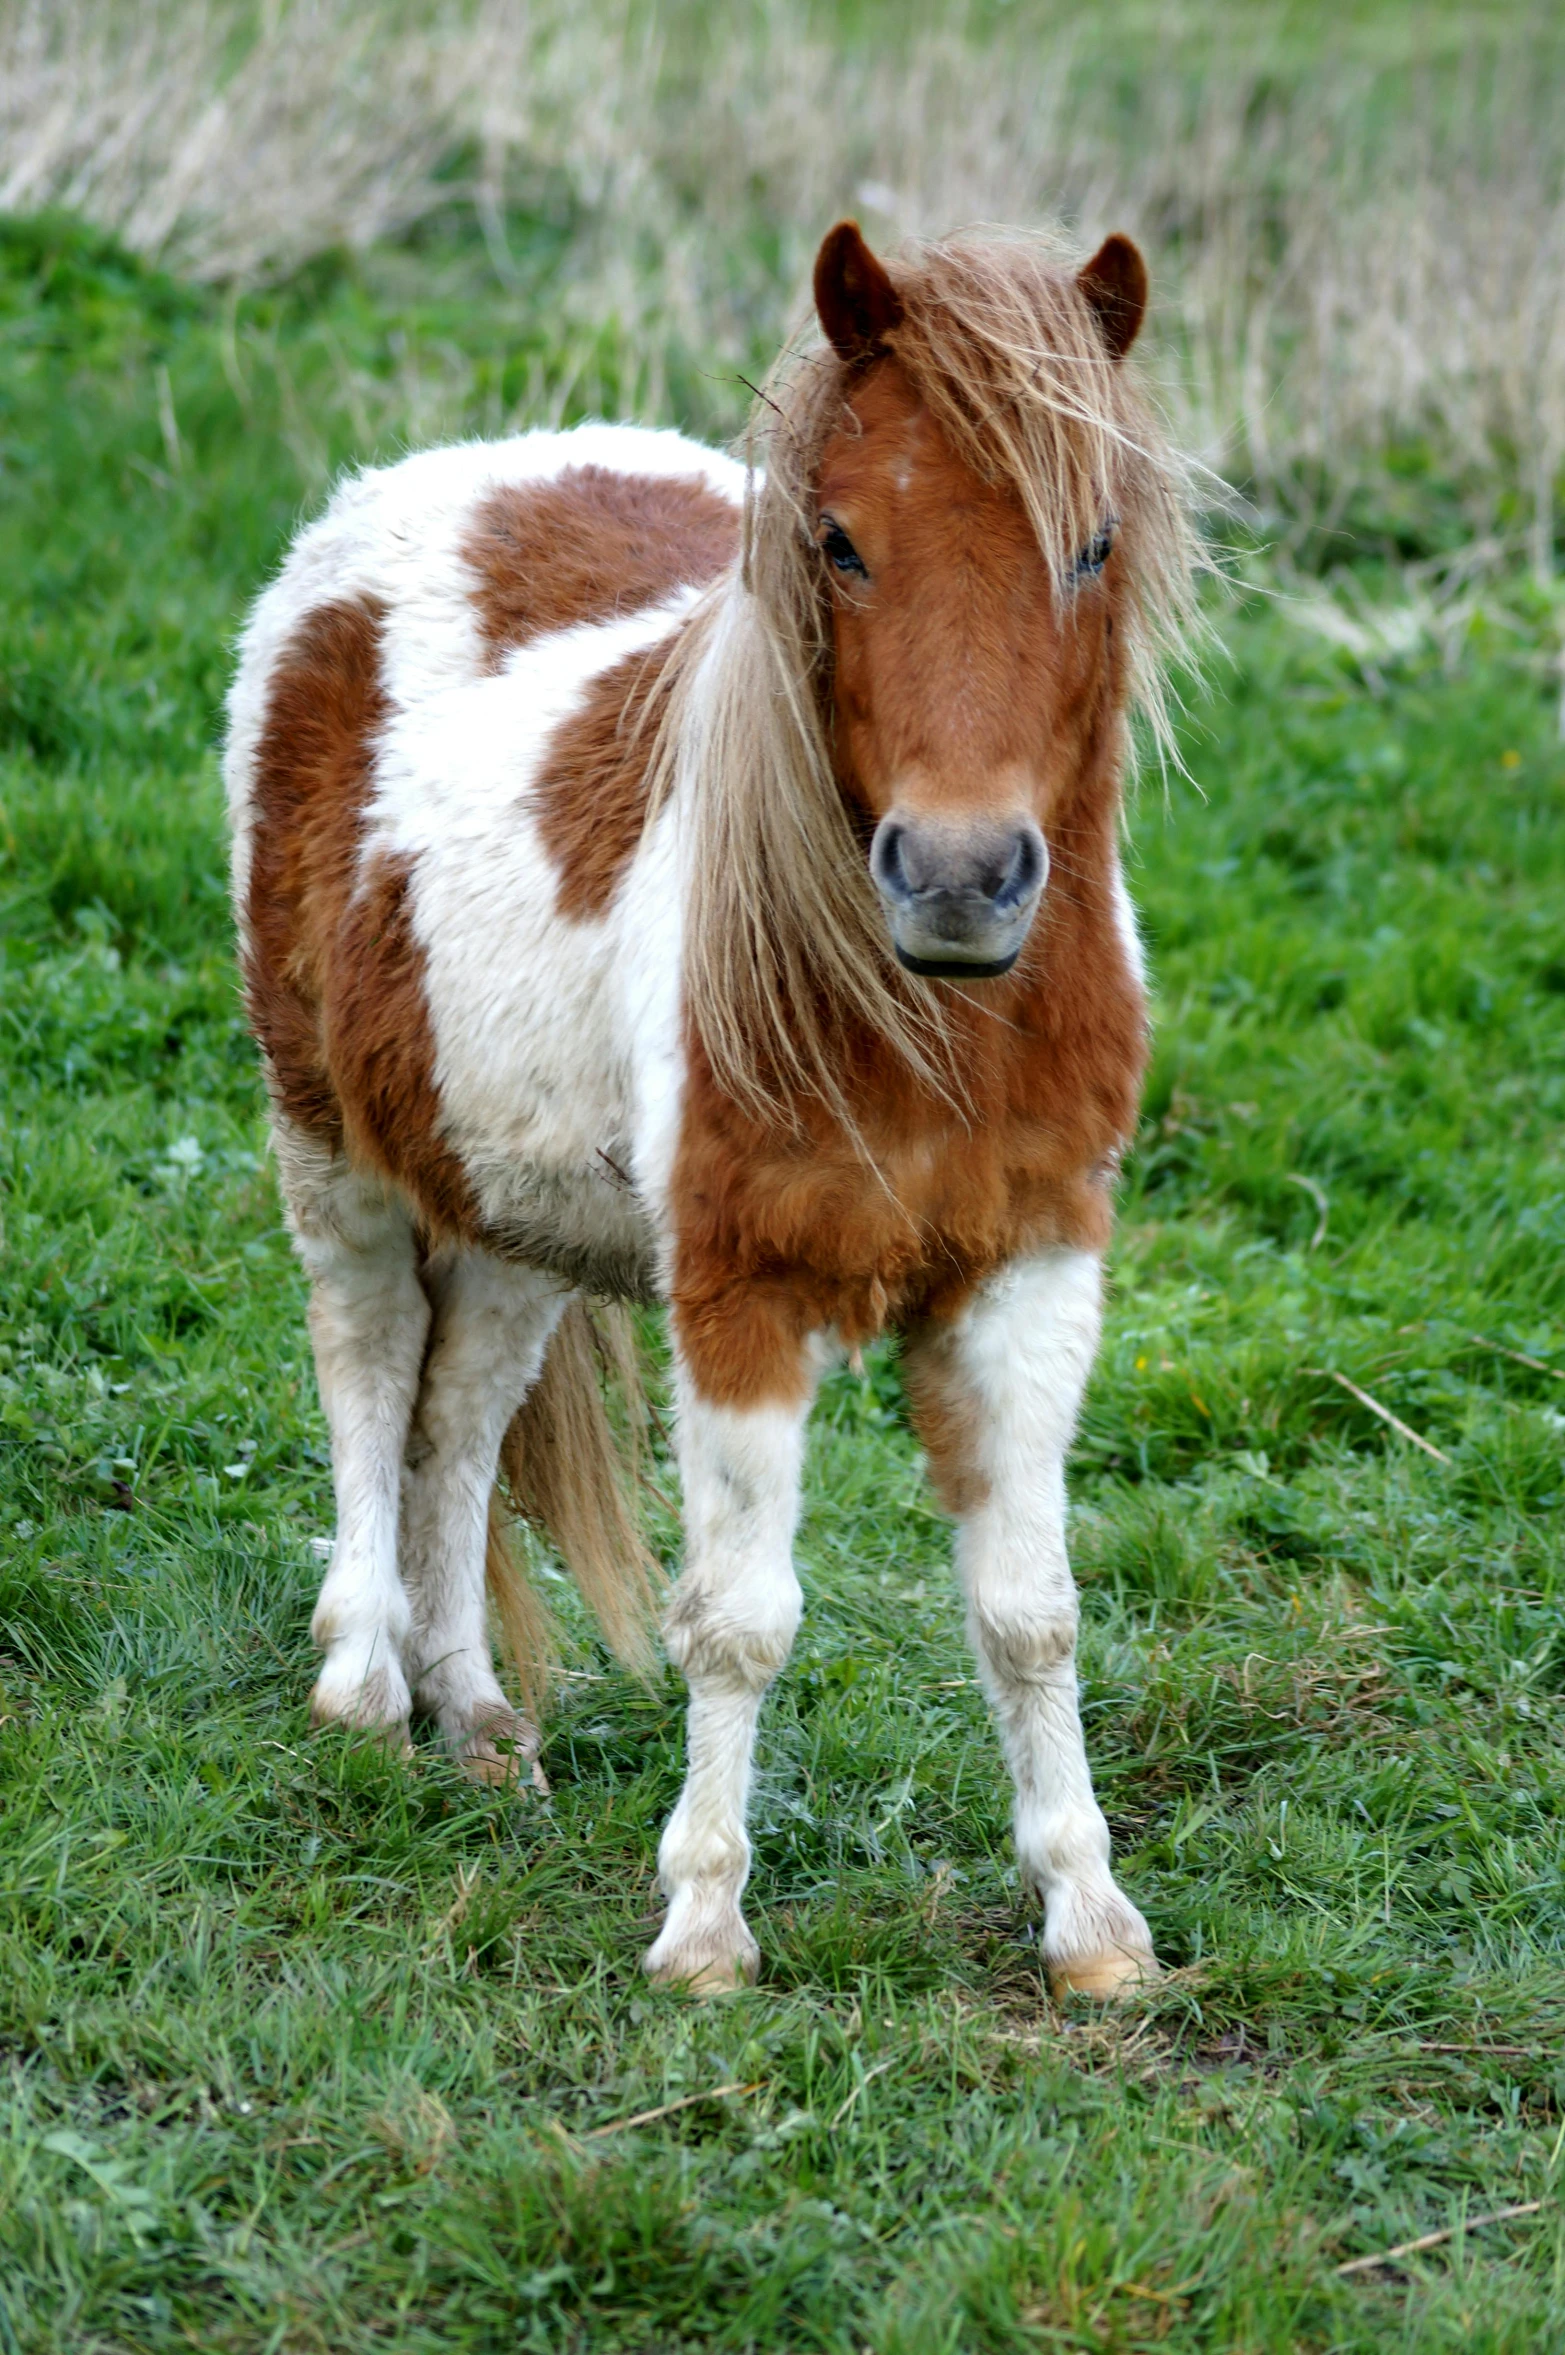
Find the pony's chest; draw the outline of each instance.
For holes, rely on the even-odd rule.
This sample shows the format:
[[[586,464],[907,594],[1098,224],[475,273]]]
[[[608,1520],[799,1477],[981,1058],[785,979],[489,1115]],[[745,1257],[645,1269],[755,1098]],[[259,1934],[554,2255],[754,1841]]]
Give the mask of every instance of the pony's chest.
[[[941,1128],[876,1141],[873,1165],[845,1148],[833,1153],[798,1151],[754,1164],[727,1192],[726,1241],[736,1260],[751,1269],[793,1273],[820,1301],[822,1318],[847,1330],[870,1329],[954,1284],[964,1288],[1018,1255],[1060,1244],[1100,1247],[1108,1230],[1108,1187],[1075,1138],[1061,1139],[1031,1124],[1000,1118],[986,1124]]]
[[[875,1171],[843,1170],[837,1185],[844,1198],[840,1231],[852,1262],[856,1240],[867,1272],[880,1274],[889,1284],[938,1280],[958,1263],[978,1276],[1025,1250],[1079,1237],[1083,1183],[1091,1190],[1092,1175],[1074,1138],[1061,1139],[1031,1123],[998,1118],[989,1124],[914,1138],[900,1149],[886,1152]],[[834,1225],[828,1209],[825,1230],[827,1255],[835,1254]]]

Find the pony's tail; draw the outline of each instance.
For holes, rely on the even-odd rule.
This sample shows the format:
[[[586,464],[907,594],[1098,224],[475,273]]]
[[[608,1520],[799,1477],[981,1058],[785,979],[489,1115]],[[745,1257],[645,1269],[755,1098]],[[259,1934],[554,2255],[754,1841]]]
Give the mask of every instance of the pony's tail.
[[[645,1677],[653,1672],[652,1628],[659,1570],[638,1529],[632,1501],[639,1479],[646,1411],[630,1315],[619,1305],[592,1311],[573,1298],[555,1330],[538,1377],[506,1432],[499,1465],[515,1512],[550,1541],[578,1585],[610,1649],[631,1671]],[[490,1500],[485,1576],[529,1716],[536,1718],[546,1698],[558,1648],[552,1618],[517,1556],[498,1487]],[[618,1439],[603,1395],[605,1377],[620,1391],[627,1437]]]

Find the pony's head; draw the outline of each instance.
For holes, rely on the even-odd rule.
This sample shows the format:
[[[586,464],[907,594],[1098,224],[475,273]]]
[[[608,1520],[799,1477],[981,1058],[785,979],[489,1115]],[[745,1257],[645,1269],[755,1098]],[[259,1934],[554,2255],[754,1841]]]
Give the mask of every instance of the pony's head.
[[[1062,889],[1084,829],[1112,825],[1133,706],[1167,747],[1162,668],[1190,618],[1194,539],[1184,477],[1125,361],[1146,309],[1147,273],[1133,244],[1113,236],[1080,268],[1045,236],[979,230],[877,259],[846,221],[829,232],[817,258],[814,301],[824,341],[789,346],[756,405],[742,567],[687,636],[664,743],[669,784],[677,769],[691,845],[686,1001],[721,1084],[763,1117],[811,1094],[843,1113],[850,1036],[868,1032],[953,1100],[963,1093],[950,984],[992,981],[1022,960],[1054,870]]]
[[[1049,879],[1049,825],[1095,751],[1118,752],[1119,667],[1114,642],[1125,572],[1115,488],[1125,469],[1103,434],[1118,410],[1113,376],[1140,328],[1148,288],[1143,260],[1128,239],[1112,236],[1080,272],[1034,277],[1030,364],[1064,381],[1069,406],[1051,416],[1045,482],[1004,458],[1027,421],[993,415],[997,401],[1016,409],[1016,387],[963,382],[951,363],[962,324],[910,276],[905,297],[852,223],[845,221],[827,235],[815,264],[814,293],[821,326],[846,375],[815,471],[813,533],[830,614],[833,743],[840,782],[874,823],[868,865],[900,963],[918,975],[975,981],[1006,974],[1018,959]]]

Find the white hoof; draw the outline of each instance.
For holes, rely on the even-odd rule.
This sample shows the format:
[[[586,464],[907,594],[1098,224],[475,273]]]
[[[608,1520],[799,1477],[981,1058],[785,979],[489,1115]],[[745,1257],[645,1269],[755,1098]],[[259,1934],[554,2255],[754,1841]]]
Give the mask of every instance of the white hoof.
[[[329,1656],[312,1693],[310,1711],[314,1726],[339,1725],[380,1736],[401,1755],[410,1754],[409,1724],[411,1700],[401,1668],[385,1662],[365,1667],[359,1659]]]
[[[1071,1993],[1111,2001],[1125,1999],[1146,1988],[1160,1975],[1147,1924],[1142,1916],[1111,1880],[1095,1888],[1058,1883],[1047,1901],[1043,1953],[1051,1993],[1058,2001]]]
[[[674,1907],[667,1925],[644,1959],[643,1968],[652,1981],[703,1998],[731,1993],[754,1982],[759,1970],[759,1949],[737,1909],[702,1927],[686,1926],[675,1935]]]
[[[1162,1974],[1154,1954],[1148,1949],[1142,1952],[1111,1948],[1046,1964],[1051,1997],[1060,2002],[1072,1995],[1083,1995],[1103,2001],[1124,2001],[1145,1990]]]
[[[517,1786],[527,1780],[540,1795],[548,1796],[549,1785],[537,1758],[542,1741],[536,1728],[521,1715],[508,1709],[490,1714],[469,1733],[453,1740],[453,1751],[465,1774],[474,1782],[494,1788]]]

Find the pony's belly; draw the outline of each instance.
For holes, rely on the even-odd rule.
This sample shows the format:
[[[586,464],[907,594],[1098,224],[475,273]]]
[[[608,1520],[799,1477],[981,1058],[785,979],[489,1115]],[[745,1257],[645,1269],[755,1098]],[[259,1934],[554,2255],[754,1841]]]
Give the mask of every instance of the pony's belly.
[[[570,1170],[522,1161],[501,1172],[492,1172],[479,1191],[484,1209],[484,1245],[498,1257],[546,1270],[587,1291],[621,1299],[649,1302],[659,1297],[657,1253],[653,1226],[638,1198],[622,1174],[622,1157],[604,1152],[601,1167]]]

